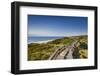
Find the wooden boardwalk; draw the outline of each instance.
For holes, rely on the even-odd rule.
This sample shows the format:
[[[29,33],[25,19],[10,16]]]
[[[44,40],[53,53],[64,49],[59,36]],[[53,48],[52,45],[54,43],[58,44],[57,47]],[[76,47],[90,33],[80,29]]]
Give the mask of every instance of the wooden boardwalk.
[[[73,59],[73,55],[72,55],[78,42],[79,41],[74,41],[71,46],[64,46],[60,47],[57,49],[55,51],[49,58],[49,60],[53,60],[64,59]]]

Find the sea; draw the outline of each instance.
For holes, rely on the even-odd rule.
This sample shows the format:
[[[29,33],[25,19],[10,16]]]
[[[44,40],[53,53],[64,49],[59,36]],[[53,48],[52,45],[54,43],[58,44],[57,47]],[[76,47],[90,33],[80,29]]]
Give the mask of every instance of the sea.
[[[46,36],[48,37],[44,36],[46,37],[42,36],[31,36],[33,37],[28,37],[28,44],[40,41],[44,41],[57,39],[62,38],[64,37],[50,37]]]

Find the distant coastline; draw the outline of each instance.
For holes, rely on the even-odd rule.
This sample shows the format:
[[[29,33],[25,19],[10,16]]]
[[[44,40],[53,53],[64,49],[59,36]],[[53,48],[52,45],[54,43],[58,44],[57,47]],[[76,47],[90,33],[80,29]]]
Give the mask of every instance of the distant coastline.
[[[65,37],[40,37],[36,36],[38,37],[34,37],[30,38],[29,36],[28,40],[28,44],[34,43],[38,43],[39,44],[45,43],[45,44],[51,41],[58,39],[67,38]],[[80,37],[78,36],[67,36],[68,38],[73,37]],[[82,36],[88,36],[86,35],[79,35]]]
[[[28,44],[35,43],[36,43],[40,44],[49,42],[54,40],[56,39],[51,39],[53,40],[46,40],[42,41],[32,42]]]
[[[53,40],[62,38],[64,37],[45,37],[39,36],[41,37],[35,36],[33,37],[28,37],[28,44],[33,43],[46,43],[50,41],[54,41]]]

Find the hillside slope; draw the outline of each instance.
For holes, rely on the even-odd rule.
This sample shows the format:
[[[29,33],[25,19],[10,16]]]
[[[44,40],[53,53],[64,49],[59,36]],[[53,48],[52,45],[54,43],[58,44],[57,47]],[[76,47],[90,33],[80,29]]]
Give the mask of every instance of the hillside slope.
[[[29,61],[36,60],[48,60],[49,57],[54,53],[55,49],[56,49],[63,46],[70,46],[76,39],[78,42],[76,51],[74,51],[73,55],[74,59],[87,58],[88,56],[88,44],[87,46],[88,42],[88,41],[87,37],[88,39],[87,35],[82,35],[84,36],[76,36],[66,37],[59,39],[54,40],[46,43],[40,43],[42,44],[34,43],[28,44],[28,59]]]

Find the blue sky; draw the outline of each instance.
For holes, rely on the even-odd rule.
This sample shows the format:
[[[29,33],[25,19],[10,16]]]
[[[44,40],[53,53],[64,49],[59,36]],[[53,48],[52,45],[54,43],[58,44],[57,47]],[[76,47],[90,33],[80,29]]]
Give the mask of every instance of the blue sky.
[[[28,15],[28,36],[72,36],[83,35],[87,35],[87,28],[88,30],[87,26],[88,24],[87,21],[88,23],[88,18],[86,17],[82,17],[68,16],[50,16],[36,15]]]

